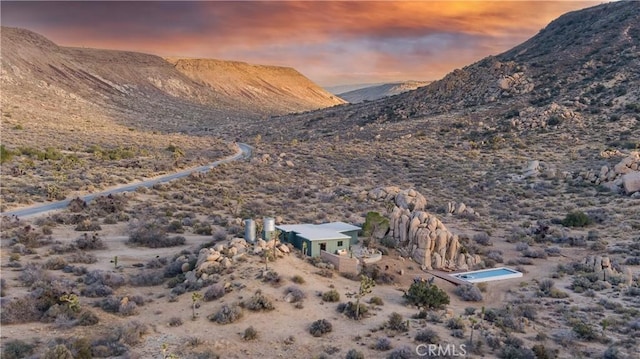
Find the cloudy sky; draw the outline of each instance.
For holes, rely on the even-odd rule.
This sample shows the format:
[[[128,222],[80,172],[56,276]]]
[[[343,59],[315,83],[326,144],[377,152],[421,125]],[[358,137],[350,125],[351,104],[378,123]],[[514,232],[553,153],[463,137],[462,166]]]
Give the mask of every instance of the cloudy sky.
[[[1,25],[26,28],[38,32],[60,45],[130,50],[166,56],[225,59],[293,67],[323,86],[359,83],[373,83],[406,80],[436,80],[456,68],[462,67],[489,55],[501,53],[533,36],[551,21],[566,12],[596,5],[602,1],[364,1],[235,1],[231,2],[207,1],[79,2],[14,2],[1,0]]]

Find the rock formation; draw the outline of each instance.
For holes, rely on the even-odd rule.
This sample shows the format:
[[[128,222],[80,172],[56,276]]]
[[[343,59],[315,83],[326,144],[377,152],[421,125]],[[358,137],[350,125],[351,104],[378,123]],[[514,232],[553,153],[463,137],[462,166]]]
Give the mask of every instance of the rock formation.
[[[412,259],[421,265],[423,269],[469,269],[477,264],[482,260],[478,256],[465,253],[457,235],[450,232],[436,216],[425,211],[426,199],[421,194],[414,190],[401,190],[396,187],[387,187],[385,188],[377,188],[369,192],[368,198],[376,200],[393,200],[394,207],[391,214],[389,236],[397,240],[401,249],[408,253]]]
[[[448,202],[447,207],[447,212],[448,214],[457,215],[464,214],[471,215],[479,217],[479,213],[474,210],[469,206],[462,202]]]
[[[368,198],[378,201],[391,201],[392,199],[395,205],[403,209],[416,210],[424,210],[427,204],[426,198],[416,191],[412,189],[402,190],[394,186],[387,187],[380,187],[370,191],[368,194]]]
[[[633,151],[625,157],[617,164],[611,168],[605,165],[601,167],[599,171],[592,171],[594,170],[580,172],[577,176],[578,180],[586,181],[597,185],[601,185],[615,192],[623,192],[629,195],[636,196],[640,193],[640,151]]]
[[[582,120],[581,115],[566,106],[555,103],[552,103],[543,107],[538,107],[530,106],[519,111],[519,116],[515,117],[510,120],[510,125],[514,128],[519,130],[536,129],[541,129],[549,127],[557,127],[566,122],[570,122],[574,126],[580,124]]]

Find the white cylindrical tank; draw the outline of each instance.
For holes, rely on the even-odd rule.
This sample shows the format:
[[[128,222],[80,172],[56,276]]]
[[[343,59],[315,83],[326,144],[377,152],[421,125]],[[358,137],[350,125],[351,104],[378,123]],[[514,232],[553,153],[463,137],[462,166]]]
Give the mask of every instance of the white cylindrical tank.
[[[256,238],[256,224],[254,220],[252,219],[245,219],[245,233],[244,237],[245,241],[252,243],[255,242]]]
[[[268,241],[269,240],[273,240],[272,235],[275,231],[275,219],[271,217],[264,217],[263,220],[263,239]]]
[[[272,217],[265,217],[263,218],[264,224],[264,231],[267,232],[271,232],[275,231],[275,219]]]

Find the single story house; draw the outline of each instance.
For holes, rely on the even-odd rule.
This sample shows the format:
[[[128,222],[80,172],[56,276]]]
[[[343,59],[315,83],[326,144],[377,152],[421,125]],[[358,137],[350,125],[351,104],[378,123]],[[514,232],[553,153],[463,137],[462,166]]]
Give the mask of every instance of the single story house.
[[[276,228],[281,232],[280,236],[280,240],[292,244],[306,255],[314,257],[319,256],[321,251],[325,251],[332,254],[344,254],[348,253],[349,248],[358,241],[358,234],[361,229],[360,227],[342,222],[332,222],[320,224],[307,224],[277,225]]]

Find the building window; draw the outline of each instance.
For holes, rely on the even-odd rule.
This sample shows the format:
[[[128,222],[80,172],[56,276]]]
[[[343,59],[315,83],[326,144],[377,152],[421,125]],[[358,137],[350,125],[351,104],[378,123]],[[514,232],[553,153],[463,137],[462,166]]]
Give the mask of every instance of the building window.
[[[322,251],[326,251],[326,243],[320,243],[320,250]]]
[[[342,247],[343,245],[343,241],[338,241],[337,244],[338,247]]]

